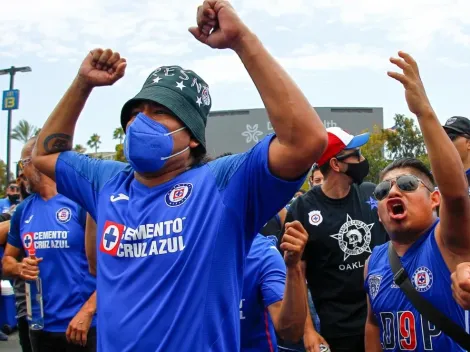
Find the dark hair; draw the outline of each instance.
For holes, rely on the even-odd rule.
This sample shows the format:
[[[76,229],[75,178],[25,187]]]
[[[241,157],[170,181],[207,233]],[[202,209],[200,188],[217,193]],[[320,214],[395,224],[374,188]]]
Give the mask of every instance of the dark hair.
[[[326,163],[322,165],[318,168],[321,172],[323,174],[324,178],[326,178],[331,169],[330,164],[330,160],[332,159],[329,159]]]
[[[217,157],[215,158],[218,159],[224,157],[233,155],[233,153],[229,152],[225,152],[227,153],[224,153],[220,155]]]
[[[201,145],[199,145],[199,146],[193,149],[191,149],[191,153],[193,160],[193,165],[195,166],[199,164],[204,164],[208,162],[212,159]]]
[[[427,182],[427,184],[430,188],[434,188],[435,184],[434,183],[434,179],[432,174],[425,164],[421,161],[417,159],[413,158],[402,158],[394,161],[387,166],[381,172],[379,176],[380,180],[383,180],[384,176],[391,171],[397,169],[401,169],[405,168],[414,169],[421,177],[424,182]]]

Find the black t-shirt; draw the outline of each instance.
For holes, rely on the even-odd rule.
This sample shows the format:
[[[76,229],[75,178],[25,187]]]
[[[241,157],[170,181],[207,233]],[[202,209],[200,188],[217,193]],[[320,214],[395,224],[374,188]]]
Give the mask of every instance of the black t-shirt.
[[[364,183],[359,186],[354,184],[346,197],[342,199],[331,199],[324,194],[320,186],[314,187],[306,194],[295,201],[290,208],[288,216],[302,223],[309,235],[303,258],[307,264],[307,270],[306,274],[309,288],[320,319],[321,333],[324,339],[363,334],[367,311],[366,293],[363,287],[363,281],[364,263],[371,253],[373,247],[384,243],[389,239],[378,218],[376,201],[372,194],[375,185],[368,183]]]

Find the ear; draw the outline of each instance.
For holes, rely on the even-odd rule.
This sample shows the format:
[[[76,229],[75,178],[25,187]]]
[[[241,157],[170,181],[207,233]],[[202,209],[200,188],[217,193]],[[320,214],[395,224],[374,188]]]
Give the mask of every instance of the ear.
[[[200,145],[199,141],[195,140],[197,139],[191,138],[190,141],[189,146],[191,149],[195,149],[196,148]]]
[[[336,172],[340,172],[340,166],[339,162],[336,158],[332,157],[334,158],[331,158],[329,162],[330,166],[330,168]]]
[[[435,210],[440,206],[441,198],[440,193],[439,191],[435,191],[431,193],[430,198],[431,196],[432,209]]]
[[[466,139],[466,144],[467,150],[470,150],[470,140],[468,139]]]

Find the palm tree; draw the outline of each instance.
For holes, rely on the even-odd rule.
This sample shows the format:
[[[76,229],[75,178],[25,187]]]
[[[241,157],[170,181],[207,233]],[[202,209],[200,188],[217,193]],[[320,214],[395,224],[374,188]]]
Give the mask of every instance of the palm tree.
[[[119,144],[122,144],[122,141],[124,137],[124,131],[122,127],[119,127],[115,129],[113,133],[113,139],[119,139]]]
[[[87,145],[91,148],[95,149],[95,153],[97,153],[97,151],[101,142],[100,138],[102,138],[97,134],[96,133],[92,135],[87,143]]]
[[[37,135],[39,133],[39,129],[33,125],[29,124],[29,122],[25,120],[21,120],[15,127],[12,131],[11,138],[12,139],[25,143],[32,137]]]
[[[82,153],[82,154],[86,152],[86,148],[82,145],[80,144],[76,144],[73,149],[75,152]]]

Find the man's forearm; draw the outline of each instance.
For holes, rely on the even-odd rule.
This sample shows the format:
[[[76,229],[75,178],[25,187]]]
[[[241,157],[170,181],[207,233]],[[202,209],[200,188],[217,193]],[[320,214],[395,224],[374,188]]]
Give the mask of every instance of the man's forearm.
[[[460,197],[468,197],[468,191],[467,182],[460,157],[456,149],[450,139],[445,132],[435,114],[431,109],[425,115],[417,117],[418,119],[426,147],[428,153],[432,171],[442,197],[452,199]]]
[[[234,49],[243,63],[257,88],[264,103],[271,123],[281,144],[291,146],[301,146],[307,143],[315,145],[315,142],[324,140],[319,136],[327,136],[324,127],[316,112],[296,84],[264,47],[255,35],[249,32],[241,39],[239,44]],[[322,153],[321,148],[316,148],[317,152]]]
[[[365,327],[365,351],[370,352],[381,352],[382,348],[380,338],[380,328],[376,325],[367,321]]]
[[[85,313],[89,315],[94,315],[96,312],[96,307],[97,303],[96,298],[96,291],[94,291],[94,292],[90,297],[85,303],[82,307],[81,310]]]
[[[20,270],[18,261],[13,257],[9,256],[4,256],[2,260],[3,274],[4,276],[9,277],[19,277],[20,275]]]
[[[78,77],[74,79],[71,85],[47,120],[38,136],[38,139],[33,154],[35,156],[40,156],[62,152],[72,149],[73,136],[76,123],[81,112],[91,92],[92,88]]]
[[[286,284],[285,289],[284,296],[279,316],[278,327],[277,331],[282,338],[291,341],[297,341],[301,339],[304,332],[304,328],[308,311],[306,302],[307,302],[305,287],[305,279],[301,267],[299,266],[292,268],[287,268]]]

